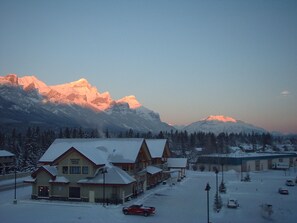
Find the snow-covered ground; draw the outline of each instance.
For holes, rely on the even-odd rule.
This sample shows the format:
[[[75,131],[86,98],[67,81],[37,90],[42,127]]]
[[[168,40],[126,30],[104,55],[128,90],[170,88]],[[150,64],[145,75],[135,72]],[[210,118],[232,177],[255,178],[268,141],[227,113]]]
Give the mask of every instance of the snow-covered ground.
[[[214,173],[210,172],[200,172],[188,171],[187,176],[183,181],[171,186],[166,184],[147,191],[136,199],[129,201],[124,205],[129,205],[133,203],[142,203],[146,205],[156,207],[156,215],[147,217],[130,215],[126,216],[121,213],[122,205],[111,205],[103,208],[101,204],[95,204],[75,202],[67,202],[40,200],[30,200],[31,187],[21,187],[17,189],[18,204],[13,204],[14,190],[0,192],[0,221],[11,223],[21,222],[40,223],[44,222],[65,223],[87,222],[106,223],[136,223],[140,222],[149,223],[153,222],[188,223],[207,222],[207,195],[205,191],[206,182],[209,182],[211,187],[209,195],[210,199],[210,221],[216,223],[241,222],[261,222],[265,223],[270,222],[296,222],[297,216],[297,186],[292,187],[288,187],[289,195],[282,195],[278,193],[278,188],[285,185],[286,179],[296,179],[297,170],[291,169],[289,172],[279,171],[255,172],[250,174],[251,178],[251,182],[240,182],[241,174],[231,171],[224,174],[224,178],[227,186],[227,193],[221,195],[224,205],[221,211],[217,213],[213,211],[213,205],[216,185],[215,184],[216,179]],[[273,213],[270,218],[262,215],[260,205],[264,203],[272,204],[273,208]],[[237,209],[228,209],[226,205],[228,197],[235,197],[241,206]],[[221,180],[221,173],[219,173],[219,183]]]

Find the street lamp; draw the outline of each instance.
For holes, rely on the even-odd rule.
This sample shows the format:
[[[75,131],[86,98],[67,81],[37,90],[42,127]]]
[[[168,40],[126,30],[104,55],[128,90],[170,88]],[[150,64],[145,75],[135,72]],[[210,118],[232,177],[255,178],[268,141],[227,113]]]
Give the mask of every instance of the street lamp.
[[[224,183],[224,163],[220,164],[222,165],[222,183]]]
[[[16,185],[17,181],[16,168],[16,158],[15,156],[14,165],[14,199],[13,203],[16,204],[17,204],[16,193]]]
[[[208,182],[205,189],[206,192],[207,190],[207,223],[209,223],[209,191],[211,188]]]
[[[103,175],[103,200],[102,205],[105,206],[105,175],[107,172],[107,168],[103,168],[102,167],[101,172]]]

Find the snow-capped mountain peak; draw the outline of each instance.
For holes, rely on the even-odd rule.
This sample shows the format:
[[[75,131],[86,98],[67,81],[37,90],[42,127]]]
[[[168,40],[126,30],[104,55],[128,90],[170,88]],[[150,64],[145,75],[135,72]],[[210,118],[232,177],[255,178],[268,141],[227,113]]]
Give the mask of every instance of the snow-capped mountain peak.
[[[2,77],[1,75],[0,78],[0,84],[5,85],[18,85],[18,76],[15,74],[7,74],[9,75]]]
[[[43,82],[38,79],[34,76],[25,76],[23,77],[19,77],[18,80],[18,84],[22,86],[24,90],[28,89],[32,89],[33,88],[39,91],[39,93],[44,94],[48,93],[50,90],[50,88]]]
[[[206,121],[212,121],[227,122],[231,122],[235,123],[237,122],[234,118],[226,116],[220,115],[211,115],[204,120]]]
[[[237,120],[231,117],[220,115],[211,115],[205,119],[195,122],[185,127],[184,130],[188,131],[189,133],[198,132],[203,132],[207,133],[210,132],[215,134],[226,133],[230,134],[231,133],[263,133],[267,132],[267,131],[259,127],[257,127],[239,120]]]
[[[133,94],[117,101],[113,100],[108,92],[101,93],[85,79],[83,78],[73,82],[53,86],[49,86],[39,80],[34,76],[19,77],[13,73],[4,77],[0,77],[0,107],[5,108],[1,110],[1,118],[7,122],[20,123],[26,122],[43,123],[46,125],[55,125],[60,126],[75,125],[105,129],[119,130],[132,129],[136,131],[145,132],[149,131],[153,132],[166,131],[172,128],[167,124],[161,121],[159,114],[142,106]]]
[[[130,108],[133,109],[135,109],[140,107],[143,106],[139,103],[134,95],[130,95],[116,101],[118,103],[128,103]]]

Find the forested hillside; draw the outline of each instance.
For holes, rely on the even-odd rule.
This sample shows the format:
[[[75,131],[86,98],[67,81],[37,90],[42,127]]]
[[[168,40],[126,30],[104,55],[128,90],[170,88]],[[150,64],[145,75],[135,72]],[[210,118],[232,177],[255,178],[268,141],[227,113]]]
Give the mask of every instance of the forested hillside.
[[[232,152],[232,147],[236,147],[244,149],[249,148],[249,151],[288,151],[297,150],[297,136],[274,136],[268,133],[264,134],[228,134],[222,133],[218,135],[211,133],[201,133],[203,132],[189,134],[185,131],[160,132],[159,134],[155,135],[150,132],[144,133],[135,132],[131,129],[125,132],[112,133],[107,130],[103,132],[99,132],[95,129],[69,128],[61,128],[57,130],[45,129],[41,129],[38,127],[28,127],[26,132],[22,132],[14,128],[8,131],[0,130],[0,148],[11,152],[15,154],[17,158],[17,168],[19,171],[32,170],[36,168],[39,159],[56,138],[141,138],[164,138],[168,139],[169,145],[173,156],[192,158],[191,157],[196,148],[201,148],[200,153],[227,153]]]

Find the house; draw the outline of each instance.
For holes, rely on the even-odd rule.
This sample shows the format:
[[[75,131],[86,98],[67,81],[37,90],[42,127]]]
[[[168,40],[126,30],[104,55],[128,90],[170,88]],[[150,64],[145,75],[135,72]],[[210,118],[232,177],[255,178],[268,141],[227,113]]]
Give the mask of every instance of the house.
[[[198,169],[204,169],[208,171],[212,171],[215,169],[222,171],[234,170],[238,172],[260,171],[264,171],[269,169],[273,169],[278,164],[282,164],[282,166],[291,167],[297,165],[296,159],[297,155],[294,153],[258,153],[254,152],[250,153],[240,152],[242,153],[222,154],[216,154],[202,155],[198,157],[197,161],[197,165]]]
[[[168,143],[166,139],[146,139],[146,143],[150,152],[151,156],[151,166],[148,166],[146,170],[147,170],[148,188],[154,187],[155,186],[159,183],[169,178],[169,175],[167,169],[167,160],[171,155]]]
[[[13,169],[14,165],[15,155],[5,150],[0,150],[0,174],[5,175],[9,171]]]
[[[167,164],[168,168],[171,173],[171,175],[174,175],[174,173],[177,173],[177,180],[179,181],[185,177],[186,176],[185,171],[188,165],[188,163],[187,158],[168,158],[167,160]]]
[[[32,199],[42,198],[66,200],[79,200],[93,202],[104,202],[118,203],[129,198],[145,191],[147,187],[147,167],[151,165],[151,156],[146,143],[144,139],[103,139],[56,139],[51,145],[39,161],[40,166],[36,171],[32,173],[32,179],[27,181],[32,184]]]

